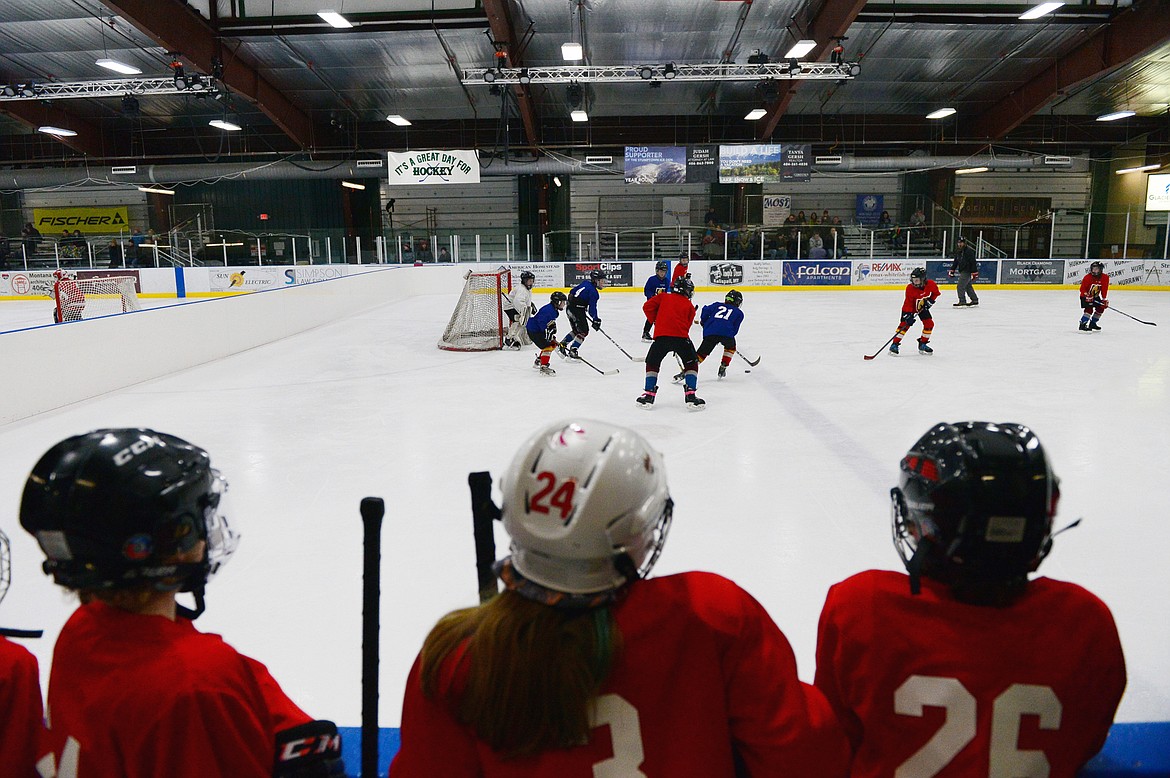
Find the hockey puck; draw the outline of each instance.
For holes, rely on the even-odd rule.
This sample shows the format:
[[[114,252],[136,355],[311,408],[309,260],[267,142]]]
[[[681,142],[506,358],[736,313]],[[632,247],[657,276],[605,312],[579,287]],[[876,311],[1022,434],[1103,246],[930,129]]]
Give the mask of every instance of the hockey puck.
[[[750,373],[752,372],[751,369],[745,369],[745,373]]]

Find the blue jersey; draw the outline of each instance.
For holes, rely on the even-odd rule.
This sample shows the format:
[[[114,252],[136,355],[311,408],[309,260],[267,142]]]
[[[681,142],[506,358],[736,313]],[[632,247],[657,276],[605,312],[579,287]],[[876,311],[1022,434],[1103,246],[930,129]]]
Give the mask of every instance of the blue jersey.
[[[649,299],[659,293],[668,291],[669,279],[665,277],[660,278],[656,273],[647,280],[644,290],[645,297]]]
[[[526,324],[526,330],[531,334],[555,334],[555,322],[559,315],[559,310],[550,302],[541,307],[537,313],[529,318]],[[547,332],[550,324],[553,325],[551,332]]]
[[[714,336],[736,337],[745,316],[740,309],[724,302],[716,302],[703,307],[700,317],[700,322],[703,326],[703,337]]]
[[[599,318],[597,312],[597,302],[599,298],[599,291],[591,280],[585,280],[572,289],[569,295],[568,305],[573,308],[588,308],[589,314],[592,319]]]

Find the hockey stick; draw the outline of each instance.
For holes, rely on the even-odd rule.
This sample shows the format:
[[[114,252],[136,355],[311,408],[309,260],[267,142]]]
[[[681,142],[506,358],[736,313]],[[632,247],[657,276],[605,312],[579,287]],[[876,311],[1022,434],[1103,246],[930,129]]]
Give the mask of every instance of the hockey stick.
[[[760,363],[762,356],[756,358],[754,361],[749,359],[737,350],[735,353],[751,366],[754,367]]]
[[[594,365],[579,355],[575,359],[575,361],[579,361],[585,364],[597,372],[603,375],[612,375],[617,374],[621,371],[616,368],[609,370],[603,370]]]
[[[1146,325],[1153,326],[1157,326],[1157,324],[1153,322],[1145,321],[1137,318],[1131,315],[1119,310],[1111,306],[1108,306],[1107,310],[1111,310],[1122,315],[1132,319],[1137,322]]]
[[[491,498],[492,479],[488,471],[469,473],[468,480],[471,494],[476,563],[477,581],[480,603],[487,602],[499,592],[493,566],[495,562],[495,546],[493,522],[501,517],[500,511]]]
[[[894,334],[890,339],[889,338],[883,346],[878,349],[878,351],[871,355],[865,355],[864,358],[866,360],[872,360],[882,353],[885,349],[894,339],[898,335]]]
[[[363,547],[362,673],[361,750],[362,775],[376,775],[378,769],[379,747],[378,706],[379,672],[380,545],[381,529],[385,508],[383,499],[376,497],[365,497],[359,505],[364,528]]]
[[[644,362],[646,357],[635,357],[630,354],[619,344],[601,328],[597,326],[596,330],[604,336],[628,358],[632,361],[637,362]]]

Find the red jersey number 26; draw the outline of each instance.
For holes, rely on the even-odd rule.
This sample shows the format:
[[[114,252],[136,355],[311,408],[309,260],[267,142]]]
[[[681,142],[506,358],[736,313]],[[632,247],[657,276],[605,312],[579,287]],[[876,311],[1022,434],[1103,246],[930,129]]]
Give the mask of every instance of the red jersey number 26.
[[[531,511],[543,514],[549,514],[553,511],[557,512],[562,523],[566,523],[573,508],[573,500],[576,482],[572,480],[563,481],[558,485],[556,476],[552,472],[542,471],[535,477],[545,485],[530,498],[529,507]]]

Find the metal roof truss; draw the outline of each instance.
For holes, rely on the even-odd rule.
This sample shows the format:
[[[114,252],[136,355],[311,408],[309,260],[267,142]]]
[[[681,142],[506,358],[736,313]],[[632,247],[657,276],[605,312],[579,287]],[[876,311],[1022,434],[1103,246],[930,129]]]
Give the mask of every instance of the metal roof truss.
[[[35,94],[28,96],[22,95],[19,89],[11,96],[0,90],[0,102],[80,98],[102,98],[127,96],[184,94],[207,95],[220,91],[219,87],[206,77],[201,75],[201,84],[184,89],[177,88],[174,77],[160,77],[36,83],[34,88]]]
[[[464,84],[516,84],[539,83],[677,81],[744,81],[764,79],[787,80],[851,80],[861,72],[858,63],[798,63],[782,62],[750,65],[746,64],[681,64],[659,65],[573,66],[519,68],[468,68],[461,71],[461,79]]]

